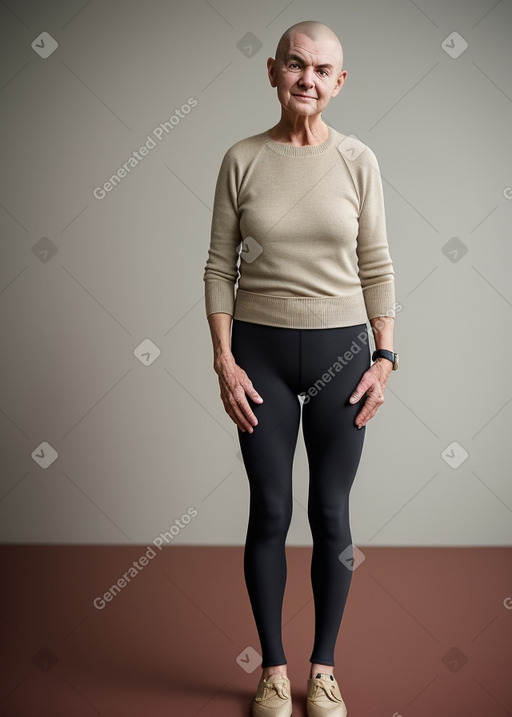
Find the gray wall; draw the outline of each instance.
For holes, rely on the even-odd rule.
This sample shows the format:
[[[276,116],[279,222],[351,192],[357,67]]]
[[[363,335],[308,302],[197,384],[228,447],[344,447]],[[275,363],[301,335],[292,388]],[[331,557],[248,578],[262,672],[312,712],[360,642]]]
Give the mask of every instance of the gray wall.
[[[509,435],[512,415],[510,262],[512,81],[510,75],[512,8],[510,0],[321,0],[317,3],[208,1],[12,2],[0,4],[1,41],[0,92],[2,167],[0,297],[1,365],[0,412],[1,452],[0,539],[5,542],[84,543],[148,543],[167,530],[173,544],[242,544],[245,532],[249,492],[233,425],[221,406],[204,311],[202,275],[208,247],[214,185],[221,158],[231,143],[276,124],[280,108],[264,67],[284,29],[302,19],[318,19],[330,25],[343,41],[348,80],[323,117],[340,132],[356,135],[374,150],[381,165],[400,310],[395,335],[403,366],[390,380],[386,403],[368,428],[365,452],[351,497],[353,542],[364,545],[511,545],[512,527]],[[307,464],[301,439],[296,454],[295,510],[288,543],[310,544],[306,513]],[[93,195],[150,136],[155,144],[103,199]],[[172,117],[169,132],[157,129]]]

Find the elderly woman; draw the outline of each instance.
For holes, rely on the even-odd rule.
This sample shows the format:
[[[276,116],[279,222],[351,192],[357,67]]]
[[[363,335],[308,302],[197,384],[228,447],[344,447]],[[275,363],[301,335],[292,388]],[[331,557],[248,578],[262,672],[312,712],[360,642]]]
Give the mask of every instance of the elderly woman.
[[[343,717],[347,711],[333,673],[334,651],[353,570],[348,496],[360,461],[366,425],[382,403],[386,383],[399,358],[393,353],[394,275],[387,242],[382,187],[377,161],[371,149],[356,139],[342,135],[323,121],[322,112],[345,83],[342,47],[335,33],[323,23],[308,21],[291,26],[280,39],[275,57],[267,60],[268,76],[281,104],[281,120],[271,129],[241,140],[228,149],[222,161],[216,185],[210,247],[204,275],[206,311],[213,343],[214,365],[225,410],[236,425],[250,490],[250,510],[244,555],[245,580],[261,645],[263,671],[252,706],[253,717],[290,717],[292,705],[281,632],[282,607],[286,578],[285,542],[292,514],[292,467],[301,416],[309,467],[308,517],[313,541],[311,575],[315,612],[315,632],[307,690],[308,717]],[[371,322],[376,348],[371,363],[366,322]]]

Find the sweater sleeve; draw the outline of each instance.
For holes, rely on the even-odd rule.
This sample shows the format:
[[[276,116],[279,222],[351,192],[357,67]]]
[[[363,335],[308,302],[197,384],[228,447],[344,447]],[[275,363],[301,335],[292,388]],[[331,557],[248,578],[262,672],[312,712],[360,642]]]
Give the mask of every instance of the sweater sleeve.
[[[205,291],[205,306],[207,316],[213,313],[223,312],[233,315],[234,309],[234,289],[239,273],[238,268],[239,256],[237,248],[242,240],[239,226],[237,180],[236,164],[231,150],[227,150],[222,161],[216,184],[211,230],[210,247],[204,273]]]
[[[372,150],[368,146],[362,156],[366,157],[367,163],[362,178],[362,187],[361,206],[357,244],[357,251],[360,279],[368,318],[372,319],[381,316],[395,317],[394,305],[395,301],[394,272],[389,250],[387,238],[383,191],[378,162]]]

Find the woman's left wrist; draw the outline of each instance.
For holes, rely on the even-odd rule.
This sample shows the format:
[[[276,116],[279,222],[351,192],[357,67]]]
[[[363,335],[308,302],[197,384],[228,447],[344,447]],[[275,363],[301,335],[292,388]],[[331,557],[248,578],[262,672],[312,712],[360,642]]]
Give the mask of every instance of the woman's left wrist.
[[[390,364],[391,370],[397,370],[399,363],[399,358],[397,353],[390,349],[376,349],[372,355],[372,362],[380,361],[384,361]]]

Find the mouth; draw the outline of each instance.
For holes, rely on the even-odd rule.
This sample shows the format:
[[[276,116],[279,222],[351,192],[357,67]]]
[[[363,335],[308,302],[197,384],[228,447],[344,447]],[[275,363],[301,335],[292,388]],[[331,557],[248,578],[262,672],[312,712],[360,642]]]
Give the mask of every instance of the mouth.
[[[316,97],[304,95],[298,94],[296,94],[292,96],[294,96],[301,99],[317,99]]]

